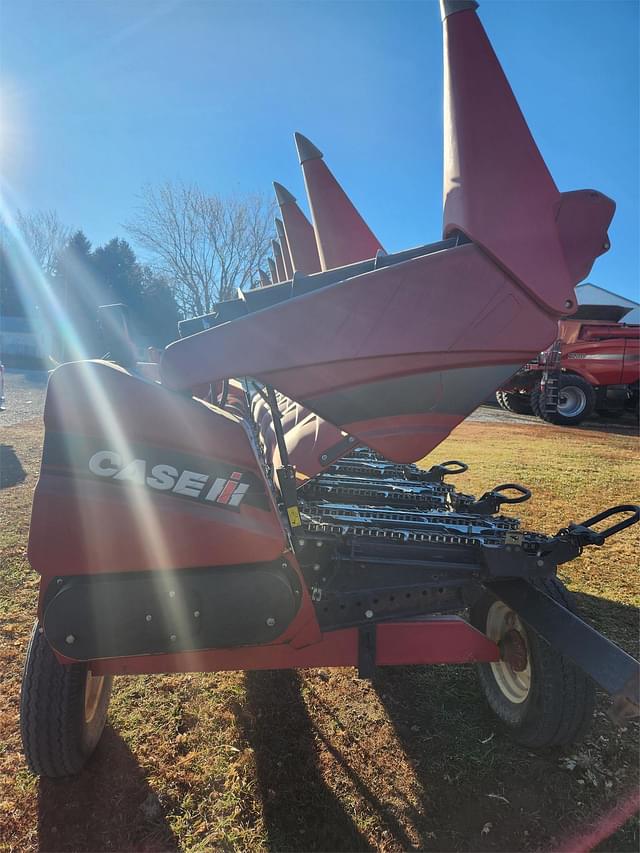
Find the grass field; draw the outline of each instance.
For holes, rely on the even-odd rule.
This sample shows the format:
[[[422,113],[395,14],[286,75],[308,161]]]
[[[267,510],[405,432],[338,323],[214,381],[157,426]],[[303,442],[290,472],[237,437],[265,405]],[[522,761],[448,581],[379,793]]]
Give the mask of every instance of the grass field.
[[[535,755],[517,747],[499,730],[483,702],[472,667],[393,668],[381,671],[373,684],[357,680],[352,669],[117,678],[106,733],[88,767],[79,778],[55,783],[34,778],[24,767],[18,728],[18,701],[23,656],[35,611],[37,582],[25,559],[30,500],[38,469],[42,432],[39,420],[4,429],[0,529],[2,564],[0,583],[0,849],[13,851],[220,850],[409,850],[507,851],[577,849],[568,839],[587,830],[633,793],[638,783],[638,723],[616,729],[604,715],[609,702],[602,696],[588,741],[567,751]],[[525,527],[550,532],[612,504],[640,498],[637,439],[625,435],[526,425],[465,423],[428,459],[428,464],[453,457],[467,461],[471,470],[455,482],[461,490],[477,494],[502,481],[520,481],[533,489],[534,498],[518,511]],[[591,549],[566,567],[564,578],[577,595],[584,616],[627,650],[637,654],[638,528],[618,535],[604,549]],[[639,843],[638,825],[632,818],[597,848],[613,851],[637,851]]]

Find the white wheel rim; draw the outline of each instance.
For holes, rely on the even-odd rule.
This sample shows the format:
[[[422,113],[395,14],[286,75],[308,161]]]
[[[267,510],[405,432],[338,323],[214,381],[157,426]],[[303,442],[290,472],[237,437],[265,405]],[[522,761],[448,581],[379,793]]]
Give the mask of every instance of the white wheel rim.
[[[519,671],[515,670],[508,661],[502,660],[490,664],[495,681],[502,694],[511,702],[515,704],[522,704],[529,695],[531,688],[530,650],[525,629],[516,613],[500,601],[496,601],[491,606],[487,615],[487,628],[486,632],[489,639],[498,645],[508,631],[516,631],[521,637],[525,647],[527,660],[525,669]]]
[[[84,705],[85,722],[90,723],[93,719],[95,715],[101,698],[104,685],[104,676],[93,676],[90,670],[87,673],[85,684]]]
[[[586,406],[586,396],[583,390],[576,386],[567,385],[560,389],[557,411],[562,415],[566,417],[574,417],[581,414],[584,410]]]

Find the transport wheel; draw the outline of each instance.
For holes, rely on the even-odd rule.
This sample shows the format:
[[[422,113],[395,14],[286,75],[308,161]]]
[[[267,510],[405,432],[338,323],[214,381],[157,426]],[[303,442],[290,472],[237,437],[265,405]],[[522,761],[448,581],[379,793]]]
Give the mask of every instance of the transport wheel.
[[[500,646],[504,658],[500,662],[479,664],[477,668],[481,686],[489,705],[515,741],[529,748],[541,748],[567,745],[582,738],[591,724],[595,703],[595,688],[592,681],[569,660],[554,650],[532,630],[528,628],[510,608],[490,593],[486,591],[471,609],[470,622]],[[537,588],[569,609],[574,610],[570,593],[559,580],[553,578],[534,582]]]
[[[87,664],[60,665],[36,622],[30,639],[24,668],[20,704],[20,717],[23,746],[28,765],[34,773],[52,778],[68,776],[79,772],[97,745],[105,725],[112,684],[112,676],[93,676]]]
[[[510,412],[520,414],[532,414],[531,402],[529,394],[517,392],[496,391],[496,397],[497,401],[501,408]]]
[[[544,420],[557,425],[577,425],[593,413],[595,402],[595,392],[592,386],[585,380],[577,375],[565,374],[559,378],[559,398],[556,412],[546,412],[544,402],[539,386],[532,391],[531,398],[532,409],[535,414]]]

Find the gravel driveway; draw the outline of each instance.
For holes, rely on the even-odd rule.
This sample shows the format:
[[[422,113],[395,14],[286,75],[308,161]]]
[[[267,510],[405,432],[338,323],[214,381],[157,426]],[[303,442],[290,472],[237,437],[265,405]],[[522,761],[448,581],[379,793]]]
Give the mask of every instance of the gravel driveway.
[[[5,410],[0,412],[0,427],[13,425],[42,416],[48,375],[47,371],[25,370],[14,368],[5,368],[5,385],[4,389],[5,401]]]
[[[547,424],[537,417],[532,415],[524,415],[514,414],[502,409],[497,405],[482,405],[469,416],[466,420],[487,423],[509,423],[525,425],[543,425],[550,429],[557,429],[561,430],[569,428]],[[611,433],[623,435],[637,435],[639,428],[638,421],[629,413],[618,419],[603,417],[593,415],[572,429],[578,429]]]

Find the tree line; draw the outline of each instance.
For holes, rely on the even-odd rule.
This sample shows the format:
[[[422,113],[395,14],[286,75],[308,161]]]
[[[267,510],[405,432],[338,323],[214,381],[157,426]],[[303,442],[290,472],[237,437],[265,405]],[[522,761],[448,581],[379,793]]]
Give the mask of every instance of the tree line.
[[[67,337],[72,329],[75,355],[99,356],[103,345],[97,321],[98,305],[120,303],[128,305],[132,336],[139,346],[163,347],[176,337],[179,318],[210,312],[216,303],[235,297],[238,289],[252,288],[267,257],[273,232],[273,205],[257,194],[229,197],[207,194],[197,186],[167,183],[156,188],[148,187],[141,192],[134,217],[124,226],[131,241],[117,237],[95,248],[81,229],[72,229],[62,223],[55,211],[17,212],[13,229],[4,228],[0,245],[0,315],[22,316],[55,325],[56,359],[69,358]]]

